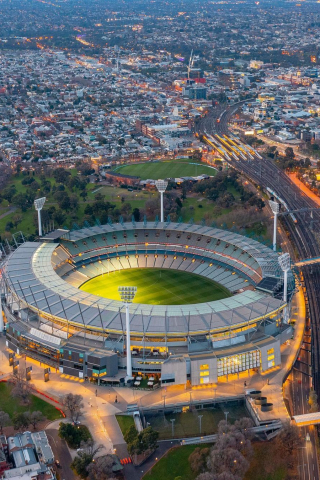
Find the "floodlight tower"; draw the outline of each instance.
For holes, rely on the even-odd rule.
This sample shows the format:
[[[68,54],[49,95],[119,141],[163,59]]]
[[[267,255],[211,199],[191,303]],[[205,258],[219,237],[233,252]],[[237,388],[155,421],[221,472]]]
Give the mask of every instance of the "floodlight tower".
[[[289,253],[285,253],[278,258],[278,263],[279,261],[280,266],[284,273],[284,277],[283,296],[283,300],[286,304],[287,302],[287,291],[288,277],[288,273],[290,269],[290,257]],[[286,306],[284,314],[285,318],[285,322],[287,323],[288,319],[288,309]]]
[[[167,187],[168,183],[166,180],[162,180],[160,179],[155,182],[157,188],[160,193],[161,197],[161,222],[165,221],[164,220],[163,201],[163,195]]]
[[[280,203],[277,202],[273,200],[269,200],[269,204],[272,211],[274,215],[274,222],[273,241],[273,250],[276,251],[276,247],[277,229],[277,217],[280,211],[280,207],[281,207]]]
[[[129,304],[132,303],[137,291],[137,287],[127,286],[120,286],[118,290],[121,300],[124,302],[126,310],[126,338],[127,360],[127,379],[132,377],[132,363],[131,353],[130,330],[130,321],[129,308]]]
[[[41,217],[41,213],[40,213],[43,207],[46,200],[46,197],[42,197],[42,198],[34,200],[34,202],[35,208],[38,213],[38,223],[39,237],[43,236],[42,235],[42,230]]]
[[[288,277],[288,273],[290,269],[290,257],[289,253],[285,253],[279,257],[278,260],[280,266],[284,273],[284,290],[283,299],[286,303],[287,301],[287,289]]]

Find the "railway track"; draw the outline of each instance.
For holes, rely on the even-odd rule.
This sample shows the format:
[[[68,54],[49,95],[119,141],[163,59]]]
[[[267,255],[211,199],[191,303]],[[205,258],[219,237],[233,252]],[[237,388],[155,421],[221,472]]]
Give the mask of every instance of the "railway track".
[[[244,160],[240,157],[238,161],[231,158],[229,164],[256,184],[265,188],[269,187],[281,198],[286,202],[290,210],[296,210],[306,208],[314,208],[318,206],[300,190],[283,171],[270,161],[264,158],[255,157],[254,160]],[[307,308],[307,314],[310,319],[312,348],[312,373],[314,387],[320,399],[320,377],[319,373],[320,353],[320,264],[312,267],[302,267]],[[297,214],[298,221],[295,225],[289,217],[283,217],[300,259],[320,256],[320,248],[315,238],[315,234],[311,229],[305,214]],[[217,108],[200,122],[198,132],[216,133],[220,135],[228,134],[228,121],[235,111],[235,106],[226,109]],[[320,215],[316,210],[313,216],[316,223],[320,221]]]

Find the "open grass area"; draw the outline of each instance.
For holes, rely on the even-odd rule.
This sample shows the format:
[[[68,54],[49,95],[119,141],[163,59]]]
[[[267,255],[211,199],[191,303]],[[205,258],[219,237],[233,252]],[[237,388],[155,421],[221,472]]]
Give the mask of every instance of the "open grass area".
[[[199,415],[202,415],[201,422],[201,435],[208,435],[217,433],[218,429],[218,423],[225,418],[224,410],[229,411],[228,420],[231,423],[240,418],[248,416],[244,404],[237,404],[233,405],[229,404],[224,408],[218,404],[216,408],[196,410],[194,410],[181,413],[174,413],[163,415],[146,415],[146,419],[154,429],[158,431],[160,439],[168,439],[172,438],[172,425],[170,421],[171,419],[175,419],[174,426],[174,438],[182,438],[196,436],[200,436],[200,424]]]
[[[126,165],[120,166],[115,169],[114,170],[122,174],[127,175],[137,176],[143,179],[174,178],[177,178],[183,176],[197,176],[202,174],[206,174],[213,177],[216,173],[215,169],[207,165],[191,160],[184,159],[183,161],[172,161],[150,162],[138,164]]]
[[[4,411],[9,414],[11,420],[16,412],[17,413],[28,411],[41,411],[47,419],[52,421],[58,419],[62,417],[61,413],[52,405],[44,401],[44,400],[33,395],[30,396],[30,403],[27,405],[21,405],[19,399],[17,399],[11,395],[12,386],[4,382],[0,382],[0,411]]]
[[[184,480],[194,480],[196,476],[191,470],[188,459],[198,445],[188,445],[186,446],[178,447],[171,450],[155,464],[153,468],[142,478],[145,480],[173,480],[178,477]],[[211,447],[211,445],[202,445],[201,448],[206,448]]]
[[[250,466],[243,480],[283,480],[289,478],[298,478],[296,471],[288,470],[285,464],[285,460],[280,458],[276,451],[276,445],[275,440],[268,442],[254,442],[253,446],[254,454],[250,462]],[[189,457],[198,445],[185,445],[187,446],[178,447],[171,449],[165,456],[160,459],[148,473],[144,475],[143,480],[175,480],[176,477],[180,477],[184,480],[194,480],[197,475],[192,472],[188,461]],[[200,445],[201,448],[209,448],[213,445]]]
[[[122,415],[116,415],[116,420],[117,418],[118,423],[123,435],[124,435],[131,426],[134,425],[134,420],[132,416]]]
[[[132,285],[137,287],[137,293],[133,303],[151,304],[156,305],[176,305],[200,303],[222,299],[231,295],[229,291],[217,283],[198,275],[183,271],[155,268],[134,268],[105,274],[94,278],[83,284],[80,288],[86,292],[115,300],[119,300],[118,287],[124,285]]]

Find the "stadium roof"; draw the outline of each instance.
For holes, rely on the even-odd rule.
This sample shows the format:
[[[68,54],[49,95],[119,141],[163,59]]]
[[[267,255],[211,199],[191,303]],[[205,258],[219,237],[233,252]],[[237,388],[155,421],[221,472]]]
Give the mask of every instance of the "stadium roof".
[[[35,311],[42,311],[48,317],[54,316],[66,321],[97,330],[104,330],[122,333],[125,327],[125,316],[122,302],[93,295],[80,290],[63,280],[54,270],[51,262],[53,252],[58,244],[27,242],[14,251],[6,264],[5,274],[11,286],[22,301]],[[156,334],[169,334],[176,335],[188,333],[192,334],[231,329],[236,326],[252,323],[283,308],[284,302],[262,292],[247,290],[228,298],[212,302],[189,305],[150,305],[134,303],[130,305],[132,333],[149,335]],[[268,248],[255,241],[230,232],[196,225],[170,224],[170,230],[175,229],[207,235],[226,241],[250,253],[262,265],[277,261],[277,255]],[[166,224],[150,222],[146,225],[141,222],[133,227],[132,223],[121,225],[109,225],[67,233],[68,239],[73,240],[107,232],[128,229],[146,229],[165,228]]]

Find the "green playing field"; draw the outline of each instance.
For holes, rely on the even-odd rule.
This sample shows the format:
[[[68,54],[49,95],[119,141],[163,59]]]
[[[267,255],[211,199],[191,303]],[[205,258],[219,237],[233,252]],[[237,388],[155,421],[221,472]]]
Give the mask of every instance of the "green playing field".
[[[192,304],[213,301],[228,297],[231,295],[229,291],[219,284],[198,275],[182,271],[165,269],[149,268],[141,269],[127,269],[101,275],[89,280],[80,287],[83,291],[115,300],[120,300],[118,289],[119,286],[137,286],[137,292],[134,303],[138,303],[160,305],[173,305]]]
[[[197,176],[202,174],[206,174],[213,177],[217,171],[215,169],[204,164],[198,163],[186,160],[185,162],[164,161],[158,162],[151,162],[139,164],[125,165],[116,168],[115,171],[125,175],[139,176],[142,180],[147,179],[172,178],[178,178],[182,176]]]

